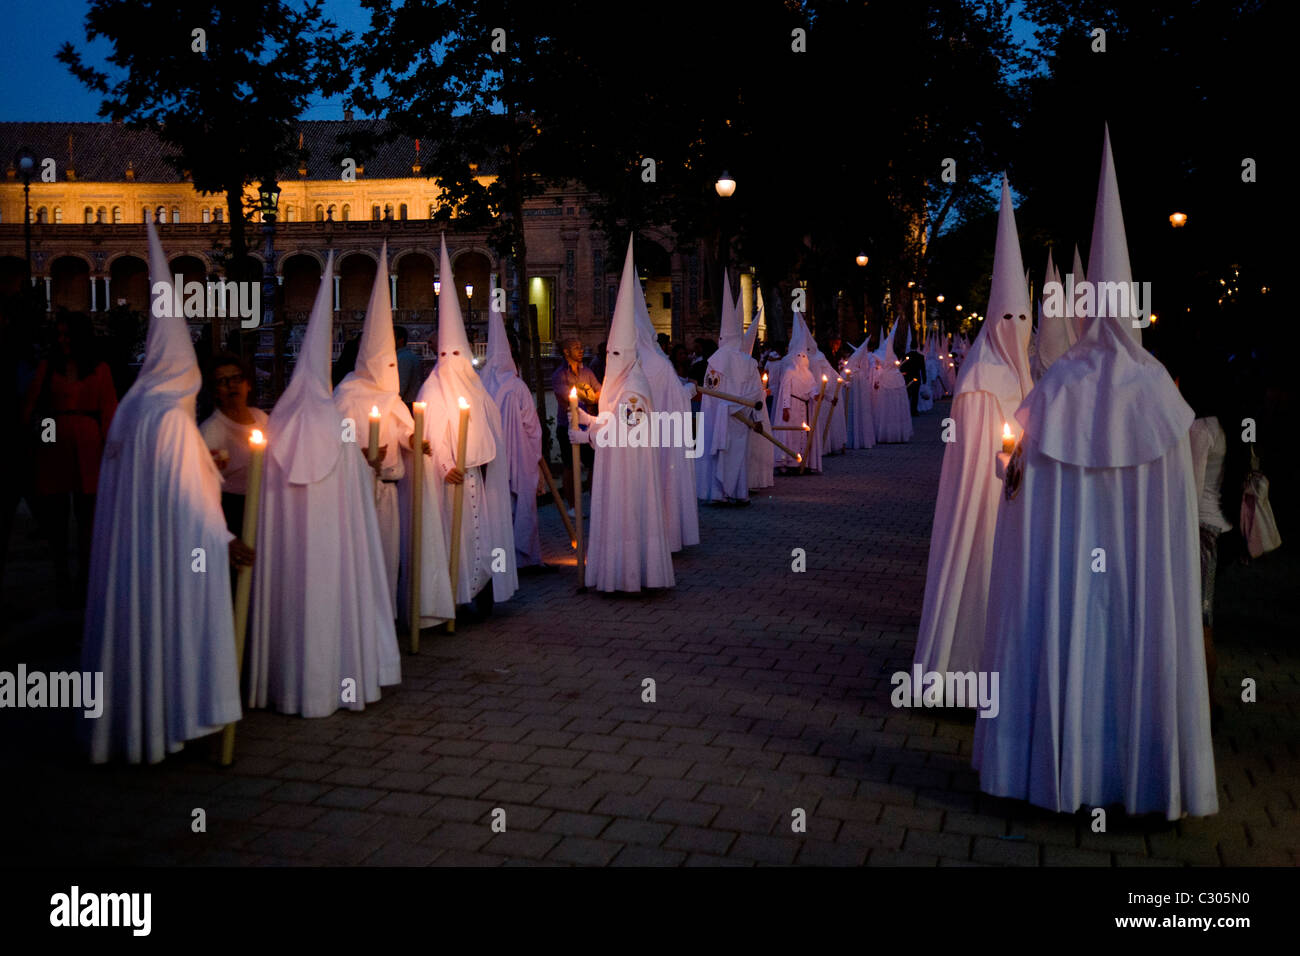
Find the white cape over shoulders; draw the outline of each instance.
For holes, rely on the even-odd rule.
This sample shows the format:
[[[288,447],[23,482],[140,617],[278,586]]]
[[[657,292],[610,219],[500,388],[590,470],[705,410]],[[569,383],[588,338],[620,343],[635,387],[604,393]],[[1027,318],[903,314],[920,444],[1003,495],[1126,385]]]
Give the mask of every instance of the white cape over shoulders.
[[[93,763],[119,758],[135,763],[157,763],[184,744],[241,718],[227,550],[230,537],[220,505],[220,478],[193,417],[192,405],[157,402],[155,407],[142,407],[149,397],[142,402],[123,403],[111,426],[100,474],[89,575],[82,668],[105,674],[104,712],[96,719],[87,721]],[[195,572],[195,547],[204,549],[205,572]]]
[[[1015,500],[1001,502],[995,539],[984,670],[1000,673],[1000,708],[997,717],[977,720],[973,755],[983,790],[1062,812],[1121,802],[1130,814],[1160,812],[1170,819],[1218,812],[1200,609],[1196,506],[1189,439],[1185,434],[1162,457],[1138,466],[1090,469],[1048,458],[1028,440],[1021,486]],[[1098,548],[1104,549],[1105,572],[1095,571]]]

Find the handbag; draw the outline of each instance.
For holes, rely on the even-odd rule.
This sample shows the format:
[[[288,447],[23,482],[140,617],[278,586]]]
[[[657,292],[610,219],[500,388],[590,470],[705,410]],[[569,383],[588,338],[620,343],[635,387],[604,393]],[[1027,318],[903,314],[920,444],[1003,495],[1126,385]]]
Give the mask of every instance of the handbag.
[[[1279,547],[1281,540],[1268,497],[1268,479],[1259,469],[1258,457],[1252,447],[1251,456],[1251,468],[1244,481],[1240,518],[1240,528],[1251,558],[1257,558]]]

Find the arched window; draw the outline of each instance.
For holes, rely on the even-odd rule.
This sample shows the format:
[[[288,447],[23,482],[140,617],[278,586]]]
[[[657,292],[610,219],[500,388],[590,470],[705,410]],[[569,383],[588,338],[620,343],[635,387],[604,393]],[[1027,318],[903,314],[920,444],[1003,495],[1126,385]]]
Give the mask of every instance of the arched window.
[[[404,204],[400,204],[399,211],[399,217],[402,221],[406,221],[408,217],[408,209],[407,204],[403,203]]]
[[[213,213],[215,222],[220,223],[224,222],[224,209],[221,207],[214,207]]]
[[[324,212],[324,208],[321,204],[317,204],[315,208],[315,215],[316,221],[324,221],[325,216]]]
[[[293,221],[293,207],[286,205],[284,208],[283,222],[288,223]]]
[[[344,204],[342,208],[342,220],[346,222],[346,221],[350,221],[350,204]]]
[[[63,221],[63,215],[61,207],[55,206],[53,212],[53,222],[60,225]]]
[[[94,217],[94,208],[90,206],[86,206],[84,209],[84,224],[93,224],[95,220]]]
[[[107,208],[102,206],[97,208],[96,217],[96,222],[102,224],[107,222]]]
[[[375,204],[376,205],[372,205],[372,220],[376,221],[381,218],[381,210],[379,205]]]
[[[155,222],[159,224],[166,223],[166,207],[162,205],[158,205],[155,211]]]
[[[172,207],[172,223],[181,223],[181,216],[179,207]]]
[[[393,207],[391,203],[387,203],[384,207],[384,220],[392,220],[393,216]]]
[[[115,224],[119,224],[123,222],[123,210],[121,206],[114,206],[112,210],[112,222]]]
[[[205,207],[202,211],[202,222],[206,224],[211,221],[211,210]]]
[[[327,207],[326,213],[326,217],[327,221],[333,221],[335,217],[335,213],[336,207],[332,204]]]
[[[147,223],[150,218],[150,211],[147,207],[142,210],[142,221]]]

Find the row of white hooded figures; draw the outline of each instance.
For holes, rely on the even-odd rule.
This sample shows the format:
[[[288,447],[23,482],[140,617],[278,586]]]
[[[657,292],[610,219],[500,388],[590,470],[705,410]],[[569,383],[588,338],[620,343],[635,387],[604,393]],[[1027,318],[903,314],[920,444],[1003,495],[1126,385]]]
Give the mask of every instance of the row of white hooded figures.
[[[426,415],[418,453],[413,413],[400,398],[385,247],[381,252],[354,370],[331,390],[332,255],[325,267],[290,384],[269,415],[248,637],[246,703],[304,716],[325,716],[341,708],[362,709],[402,675],[394,621],[409,620],[412,495],[422,500],[419,626],[454,620],[457,605],[506,601],[517,591],[519,567],[542,561],[536,497],[542,463],[541,430],[532,394],[518,373],[495,300],[490,314],[488,355],[476,370],[456,296],[440,296],[436,364],[418,394]],[[234,536],[220,519],[220,476],[192,419],[201,377],[186,326],[164,315],[151,321],[144,363],[109,437],[93,559],[97,583],[86,618],[86,664],[113,676],[110,712],[90,733],[93,758],[152,762],[239,716],[240,702],[229,595],[217,575],[176,574],[161,554],[223,553]],[[660,347],[637,281],[630,240],[607,346],[598,417],[581,412],[564,440],[596,444],[585,584],[603,592],[673,587],[672,554],[699,542],[697,500],[746,502],[751,489],[771,487],[775,467],[802,463],[820,472],[823,432],[832,451],[910,437],[910,417],[898,370],[882,359],[890,340],[845,368],[882,387],[861,392],[858,413],[825,396],[829,426],[803,434],[795,460],[774,453],[764,380],[752,355],[759,318],[743,333],[739,308],[726,291],[719,347],[709,360],[706,386],[742,400],[703,395],[698,429],[690,424],[695,387],[679,378]],[[815,403],[811,369],[833,373],[798,313],[787,359],[769,365],[783,422]],[[171,298],[170,271],[152,222],[147,229],[154,295]],[[680,425],[672,442],[627,441],[648,418],[666,415]],[[378,457],[370,463],[364,425],[378,415]],[[453,498],[459,485],[463,498],[460,534],[452,535]],[[469,406],[465,453],[458,463],[460,408]],[[413,455],[424,454],[422,488],[414,488]],[[454,596],[449,561],[452,538],[458,538]],[[452,274],[444,239],[440,253],[442,274]],[[872,422],[890,422],[885,437]]]

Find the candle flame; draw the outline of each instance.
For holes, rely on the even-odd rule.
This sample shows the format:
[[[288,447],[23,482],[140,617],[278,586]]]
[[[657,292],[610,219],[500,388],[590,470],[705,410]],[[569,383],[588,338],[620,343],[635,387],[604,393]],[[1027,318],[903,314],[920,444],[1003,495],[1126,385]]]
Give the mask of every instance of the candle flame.
[[[250,435],[250,444],[255,445],[261,445],[265,443],[265,437],[260,429],[253,429]]]
[[[810,427],[807,422],[803,422],[801,426],[803,430],[808,431],[810,430]]]
[[[413,411],[418,411],[422,413],[426,410],[427,404],[421,401],[413,402]]]
[[[822,376],[822,380],[824,383],[828,381],[827,375],[823,374]]]
[[[837,384],[843,384],[844,380],[842,377],[837,377]]]
[[[462,396],[458,398],[458,402],[459,406],[462,411],[469,410],[470,405],[465,398]]]
[[[571,388],[569,395],[569,399],[576,399],[578,394],[576,386]]]
[[[1003,439],[1012,439],[1013,437],[1009,424],[1004,422]]]
[[[372,408],[370,412],[370,418],[375,419],[380,419],[380,413],[377,405],[372,405]]]

